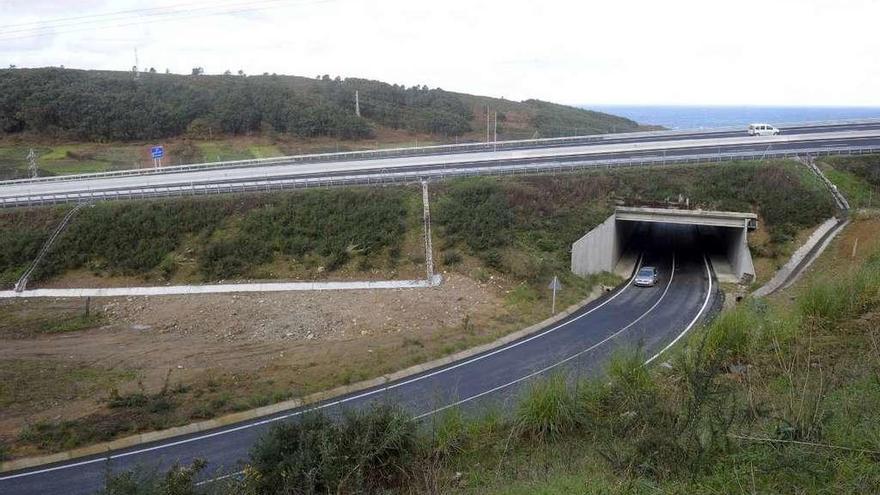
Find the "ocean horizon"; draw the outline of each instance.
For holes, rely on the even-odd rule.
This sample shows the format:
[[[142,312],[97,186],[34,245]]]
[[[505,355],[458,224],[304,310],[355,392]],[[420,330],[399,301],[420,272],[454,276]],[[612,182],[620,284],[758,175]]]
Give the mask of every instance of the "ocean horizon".
[[[628,118],[644,125],[658,125],[671,129],[704,129],[735,126],[744,126],[756,122],[774,124],[872,118],[880,118],[880,107],[807,107],[781,106],[777,107],[747,106],[695,106],[657,105],[599,105],[581,104],[576,107],[603,112]]]

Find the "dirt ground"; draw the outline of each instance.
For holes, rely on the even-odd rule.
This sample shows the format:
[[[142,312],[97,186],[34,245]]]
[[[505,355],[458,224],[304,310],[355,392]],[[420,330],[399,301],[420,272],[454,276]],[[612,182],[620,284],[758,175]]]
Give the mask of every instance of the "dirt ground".
[[[90,308],[102,315],[100,327],[76,331],[21,333],[0,331],[0,373],[12,381],[18,372],[87,376],[73,389],[63,380],[38,380],[38,385],[21,391],[9,384],[0,388],[0,437],[13,438],[23,426],[42,420],[56,421],[76,419],[102,410],[111,391],[156,393],[166,381],[198,388],[200,384],[220,378],[241,384],[225,391],[233,399],[253,393],[253,383],[271,383],[273,392],[288,391],[287,395],[303,394],[385,373],[494,338],[500,325],[495,320],[505,314],[502,289],[489,280],[484,284],[451,272],[440,287],[429,289],[268,293],[92,299]],[[82,300],[35,300],[4,302],[4,310],[25,322],[26,314],[53,307],[82,307]],[[512,330],[519,322],[507,321]],[[199,401],[195,395],[186,401]]]

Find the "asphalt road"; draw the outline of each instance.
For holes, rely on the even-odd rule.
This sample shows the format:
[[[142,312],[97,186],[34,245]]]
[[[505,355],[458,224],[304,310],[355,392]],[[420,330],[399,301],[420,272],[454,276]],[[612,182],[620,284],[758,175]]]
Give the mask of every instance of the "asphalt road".
[[[556,371],[572,376],[590,376],[598,373],[613,351],[621,347],[641,347],[647,357],[654,356],[676,340],[708,314],[718,296],[717,285],[706,258],[691,237],[693,231],[683,226],[657,227],[651,237],[641,242],[646,251],[640,263],[658,267],[661,281],[653,288],[637,288],[628,283],[584,307],[561,322],[532,335],[479,355],[415,376],[317,405],[326,412],[337,413],[346,408],[358,408],[385,401],[400,405],[421,421],[429,421],[438,412],[451,407],[462,407],[467,411],[492,406],[508,410],[522,389],[534,378]],[[129,469],[139,466],[166,468],[176,461],[187,463],[198,457],[210,462],[207,471],[213,475],[237,471],[252,444],[276,422],[295,419],[304,410],[291,410],[256,421],[250,421],[220,429],[110,453],[103,456],[0,475],[0,494],[58,494],[75,495],[92,493],[101,486],[106,472]]]
[[[766,137],[737,136],[708,139],[681,139],[645,142],[580,145],[550,148],[538,148],[393,158],[314,163],[278,164],[214,170],[210,169],[159,175],[107,177],[69,181],[0,184],[0,202],[8,203],[27,202],[51,202],[70,195],[91,195],[110,192],[122,195],[167,189],[185,190],[208,184],[234,185],[266,183],[293,178],[306,178],[363,175],[379,177],[402,172],[430,175],[471,168],[495,168],[516,165],[533,165],[576,162],[583,163],[631,159],[663,157],[672,160],[721,153],[754,153],[758,155],[772,151],[796,152],[805,150],[832,149],[847,147],[880,147],[880,129],[821,132]]]
[[[281,157],[269,159],[273,164],[288,164],[311,162],[336,162],[360,160],[381,160],[389,158],[388,153],[393,153],[393,157],[444,155],[483,152],[490,147],[495,151],[504,150],[554,148],[582,145],[588,146],[610,144],[658,142],[687,139],[692,140],[702,140],[730,137],[742,137],[748,134],[742,128],[732,129],[728,128],[684,131],[657,131],[591,135],[565,138],[511,141],[500,141],[496,143],[469,143],[461,145],[444,145],[383,150],[374,150]],[[192,167],[201,167],[214,171],[245,166],[234,162],[222,162],[214,164],[203,164],[168,166],[158,169],[125,170],[92,174],[67,175],[41,178],[42,181],[55,181],[88,180],[96,176],[155,175],[181,173],[192,170]],[[778,128],[785,134],[809,134],[848,131],[872,131],[880,130],[880,119],[848,123],[827,123],[820,125],[783,125]],[[25,179],[10,182],[26,182],[29,180]]]

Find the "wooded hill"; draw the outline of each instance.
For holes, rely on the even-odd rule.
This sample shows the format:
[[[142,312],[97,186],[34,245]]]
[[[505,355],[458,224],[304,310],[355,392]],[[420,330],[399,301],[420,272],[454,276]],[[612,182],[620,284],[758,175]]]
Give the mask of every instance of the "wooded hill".
[[[183,136],[201,138],[258,133],[278,133],[302,137],[330,136],[340,139],[360,139],[373,137],[378,128],[399,129],[446,138],[478,139],[485,132],[487,106],[493,119],[497,111],[499,139],[545,137],[633,130],[639,128],[636,122],[616,116],[535,100],[519,102],[470,95],[419,86],[408,87],[371,80],[323,76],[315,78],[272,75],[179,75],[148,72],[136,74],[120,71],[90,71],[54,68],[0,70],[0,135],[30,134],[44,137],[99,142],[145,140]],[[360,117],[355,114],[355,91],[359,94]]]

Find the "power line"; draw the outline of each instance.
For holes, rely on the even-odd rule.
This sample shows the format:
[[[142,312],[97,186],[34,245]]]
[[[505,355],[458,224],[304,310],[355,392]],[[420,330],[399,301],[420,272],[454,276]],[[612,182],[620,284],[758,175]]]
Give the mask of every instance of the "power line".
[[[190,4],[190,6],[169,6],[152,9],[144,9],[139,13],[117,17],[89,20],[80,20],[73,22],[65,22],[53,24],[49,23],[29,28],[0,31],[0,38],[9,35],[17,35],[28,37],[49,33],[57,33],[70,32],[66,28],[81,26],[87,26],[91,28],[97,26],[140,19],[139,22],[146,22],[170,18],[181,15],[194,15],[199,14],[210,15],[226,13],[224,9],[245,7],[258,8],[254,6],[262,4],[276,4],[290,0],[260,0],[243,2],[239,0],[232,3],[228,2],[217,4]],[[212,14],[212,10],[218,11]],[[54,31],[59,28],[62,31]]]
[[[258,1],[240,2],[223,5],[214,5],[196,8],[181,9],[154,13],[141,16],[130,16],[117,19],[107,19],[94,22],[80,22],[65,24],[63,28],[74,27],[74,29],[53,30],[57,26],[50,26],[46,28],[34,28],[29,30],[0,32],[0,40],[12,40],[85,31],[103,28],[112,28],[146,24],[162,21],[171,21],[203,16],[225,15],[251,12],[282,7],[291,0],[262,0]],[[320,0],[309,2],[297,2],[295,6],[302,6],[333,2],[339,0]]]
[[[112,12],[66,17],[56,18],[44,21],[33,21],[29,22],[0,25],[0,30],[4,30],[8,28],[13,28],[34,25],[41,25],[59,23],[75,20],[104,17],[160,10],[172,7],[185,7],[189,5],[198,5],[210,2],[195,2],[191,4],[183,4],[169,5],[158,7],[125,10]]]

